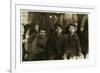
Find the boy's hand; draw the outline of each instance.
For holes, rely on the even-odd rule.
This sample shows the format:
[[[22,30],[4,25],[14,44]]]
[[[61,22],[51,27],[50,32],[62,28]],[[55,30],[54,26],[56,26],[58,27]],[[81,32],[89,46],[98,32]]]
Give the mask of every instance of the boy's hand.
[[[67,57],[66,53],[64,53],[63,58],[63,59],[67,59]]]
[[[80,51],[79,53],[78,59],[79,57],[79,59],[83,59],[84,57],[82,53]]]

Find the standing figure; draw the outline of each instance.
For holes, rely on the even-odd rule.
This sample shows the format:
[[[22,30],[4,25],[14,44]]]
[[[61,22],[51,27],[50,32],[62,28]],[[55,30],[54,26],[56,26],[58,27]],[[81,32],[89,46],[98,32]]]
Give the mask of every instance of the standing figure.
[[[81,54],[82,56],[81,52],[81,48],[79,38],[77,34],[76,35],[77,27],[77,26],[73,24],[69,24],[69,32],[66,36],[65,34],[65,39],[64,46],[65,52],[64,57],[65,55],[67,59],[77,59]]]
[[[63,46],[64,42],[64,38],[62,32],[62,26],[60,25],[56,25],[56,30],[54,32],[53,36],[50,36],[52,37],[48,39],[47,46],[47,51],[48,59],[52,60],[56,60],[63,59],[64,50]]]
[[[64,37],[62,33],[63,29],[62,31],[62,26],[61,25],[57,25],[56,28],[56,30],[54,38],[55,45],[56,53],[56,58],[54,59],[63,59],[64,49]]]

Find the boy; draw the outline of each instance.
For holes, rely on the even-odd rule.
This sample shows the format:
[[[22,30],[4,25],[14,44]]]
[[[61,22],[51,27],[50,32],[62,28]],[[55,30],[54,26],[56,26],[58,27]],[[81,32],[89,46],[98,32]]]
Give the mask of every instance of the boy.
[[[63,44],[64,41],[64,38],[62,32],[62,26],[58,24],[57,23],[53,36],[52,37],[48,39],[47,45],[47,49],[48,59],[53,60],[58,60],[63,59],[63,53],[64,55],[63,47],[64,42]]]
[[[56,24],[56,32],[54,38],[55,45],[56,53],[56,58],[54,59],[63,59],[64,50],[63,46],[64,47],[63,43],[64,45],[64,37],[62,32],[63,30],[62,31],[62,27],[59,23],[57,26]]]
[[[28,55],[27,60],[30,61],[44,60],[45,59],[45,55],[46,43],[47,39],[46,34],[46,30],[42,28],[41,28],[39,32],[39,36],[35,37],[32,42],[30,46],[29,44]]]
[[[65,36],[64,48],[65,50],[64,57],[66,57],[68,59],[78,59],[76,58],[80,57],[81,53],[81,50],[79,38],[76,32],[77,30],[77,26],[73,24],[69,24],[69,33],[66,35]]]

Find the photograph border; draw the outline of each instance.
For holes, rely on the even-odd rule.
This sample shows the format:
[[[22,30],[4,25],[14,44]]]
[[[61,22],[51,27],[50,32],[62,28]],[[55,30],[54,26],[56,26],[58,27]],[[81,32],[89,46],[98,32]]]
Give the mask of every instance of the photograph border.
[[[10,31],[11,31],[11,43],[10,44],[11,44],[11,70],[12,72],[16,72],[17,69],[17,67],[16,67],[16,62],[17,62],[16,57],[17,54],[16,54],[16,7],[17,5],[26,5],[26,6],[28,5],[28,6],[31,6],[29,4],[15,4],[15,39],[12,39],[13,36],[12,30],[13,30],[13,26],[12,26],[13,22],[12,22],[12,19],[13,17],[12,17],[13,9],[11,10],[11,18],[10,19],[11,19],[11,27],[10,28],[12,29]],[[51,6],[46,6],[46,5],[32,5],[32,6],[39,6],[39,7],[57,7],[57,8],[60,8],[61,7],[61,8],[78,8],[78,9],[91,9],[91,10],[95,10],[95,8],[94,7],[87,7],[87,8],[84,7],[81,7],[81,6],[78,7],[77,6],[75,7],[75,4],[74,7],[68,7],[68,6],[52,6],[52,5]],[[15,52],[13,52],[12,48],[14,49],[12,46],[14,44],[12,43],[13,42],[13,40],[15,40]],[[15,56],[14,57],[12,57],[13,55],[15,53]],[[21,44],[20,44],[20,47],[21,47]],[[20,60],[20,63],[21,63],[21,60]],[[13,61],[14,58],[15,60]],[[20,31],[22,31],[20,30]],[[20,52],[21,53],[21,51]],[[14,62],[14,61],[16,61]],[[45,11],[45,10],[44,11]],[[66,11],[65,11],[66,12]],[[88,26],[89,26],[89,25]],[[89,30],[88,30],[89,31]],[[90,36],[89,36],[90,37]],[[20,40],[21,41],[21,40]],[[41,62],[42,63],[42,62]],[[34,64],[34,63],[33,63]],[[94,64],[93,65],[94,65]]]

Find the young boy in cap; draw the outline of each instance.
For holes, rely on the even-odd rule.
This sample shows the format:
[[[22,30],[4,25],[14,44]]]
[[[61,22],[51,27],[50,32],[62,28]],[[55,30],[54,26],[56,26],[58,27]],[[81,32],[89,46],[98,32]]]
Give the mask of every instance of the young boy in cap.
[[[76,32],[77,30],[77,26],[73,24],[69,24],[69,32],[66,36],[65,34],[64,47],[65,51],[64,56],[65,57],[68,59],[75,59],[79,58],[80,55],[82,55],[81,52],[81,50],[79,38]]]

